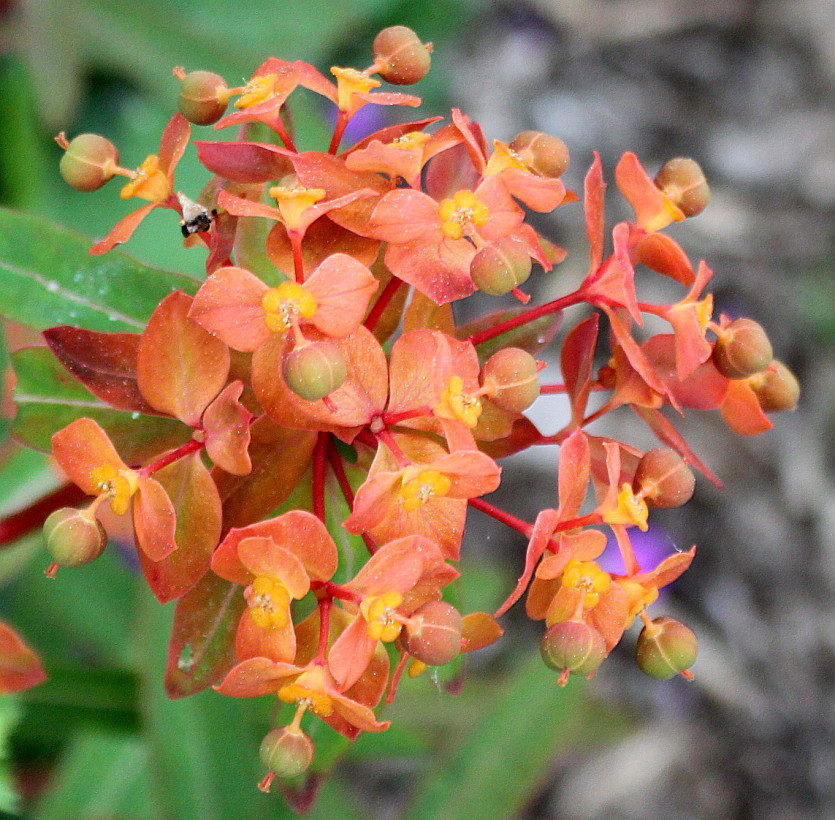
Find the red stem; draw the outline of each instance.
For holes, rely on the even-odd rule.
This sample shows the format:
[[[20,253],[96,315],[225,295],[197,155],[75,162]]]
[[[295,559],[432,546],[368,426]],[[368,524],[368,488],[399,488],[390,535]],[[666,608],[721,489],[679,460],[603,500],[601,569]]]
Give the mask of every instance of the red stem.
[[[325,665],[326,661],[327,644],[329,633],[330,610],[332,603],[332,598],[326,598],[318,600],[320,618],[319,639],[317,655],[317,659],[321,660],[322,665]]]
[[[367,330],[373,330],[383,313],[402,284],[403,281],[393,276],[392,277],[374,304],[367,317],[364,323]]]
[[[326,523],[325,496],[325,485],[326,451],[329,437],[327,433],[319,432],[313,458],[312,492],[313,512],[322,523]]]
[[[349,481],[345,472],[343,461],[335,447],[332,440],[329,440],[329,446],[327,452],[328,461],[333,471],[341,491],[345,499],[351,510],[353,510],[354,502],[354,494]],[[361,536],[370,554],[376,553],[376,546],[373,540],[365,532]]]
[[[490,516],[509,527],[523,534],[526,538],[530,538],[533,530],[533,526],[527,522],[500,509],[480,498],[472,498],[467,501],[470,506]]]
[[[301,242],[302,238],[297,230],[288,231],[288,235],[290,239],[293,257],[295,279],[297,283],[302,284],[304,281],[304,271]]]
[[[517,316],[473,334],[468,339],[474,346],[494,338],[541,317],[573,305],[583,300],[583,296],[579,290],[561,298],[529,310]]]
[[[283,121],[279,113],[272,125],[273,129],[281,139],[285,146],[289,151],[296,152],[296,149],[293,141],[284,125]]]
[[[138,471],[141,476],[147,477],[160,470],[172,463],[192,453],[200,450],[205,446],[204,442],[193,439],[187,443],[163,456],[156,461],[142,468]]]
[[[333,135],[327,152],[331,154],[336,154],[344,131],[348,123],[349,119],[346,112],[339,110],[337,119]]]
[[[53,512],[63,507],[76,506],[88,497],[82,490],[72,483],[66,483],[57,489],[42,497],[28,506],[0,520],[0,547],[7,546],[24,535],[42,526],[48,516]]]

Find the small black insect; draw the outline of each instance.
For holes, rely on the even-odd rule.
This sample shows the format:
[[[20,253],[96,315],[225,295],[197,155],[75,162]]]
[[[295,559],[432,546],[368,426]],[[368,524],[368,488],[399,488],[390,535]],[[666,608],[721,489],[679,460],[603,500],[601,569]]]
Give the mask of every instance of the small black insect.
[[[187,238],[193,234],[197,233],[206,232],[211,229],[213,219],[217,214],[217,210],[213,209],[210,211],[200,204],[193,201],[179,191],[176,195],[182,209],[182,218],[180,221],[181,230],[184,238]]]

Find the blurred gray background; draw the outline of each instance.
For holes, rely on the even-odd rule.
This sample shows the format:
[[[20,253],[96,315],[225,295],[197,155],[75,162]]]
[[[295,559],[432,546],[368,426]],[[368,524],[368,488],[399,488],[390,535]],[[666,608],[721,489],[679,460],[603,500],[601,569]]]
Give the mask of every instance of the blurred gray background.
[[[732,435],[716,414],[692,413],[683,426],[698,452],[728,485],[722,492],[700,478],[693,503],[657,517],[656,537],[681,546],[700,546],[692,568],[654,609],[681,617],[701,636],[695,682],[654,683],[640,675],[626,650],[617,650],[595,679],[591,690],[630,713],[641,727],[601,753],[568,755],[558,763],[551,788],[527,816],[565,820],[724,820],[823,820],[835,817],[835,612],[835,512],[832,469],[835,307],[832,267],[835,236],[835,2],[828,0],[705,0],[695,3],[672,0],[535,0],[491,5],[461,47],[464,60],[452,97],[493,137],[507,140],[520,130],[531,127],[561,136],[571,148],[572,164],[565,178],[570,189],[579,190],[593,150],[599,150],[609,174],[622,151],[635,150],[652,175],[671,156],[692,156],[704,167],[714,195],[707,212],[670,230],[695,262],[704,257],[715,272],[716,312],[751,316],[767,326],[777,355],[798,373],[804,390],[797,412],[774,417],[775,430],[753,440]],[[553,503],[553,479],[535,466],[520,476],[517,499],[532,510]],[[644,443],[647,437],[627,411],[595,429]],[[557,239],[582,243],[579,217],[558,211],[547,225]],[[565,285],[541,279],[540,295],[565,293]],[[582,244],[568,245],[583,266],[587,257]],[[654,284],[645,281],[638,289],[652,300]],[[609,201],[609,225],[618,213]]]

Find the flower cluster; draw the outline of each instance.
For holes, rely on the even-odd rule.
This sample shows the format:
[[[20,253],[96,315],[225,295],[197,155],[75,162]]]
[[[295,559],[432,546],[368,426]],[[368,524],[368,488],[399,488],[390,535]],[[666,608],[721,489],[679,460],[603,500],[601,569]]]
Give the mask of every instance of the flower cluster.
[[[479,125],[455,109],[447,123],[430,118],[391,125],[343,148],[344,128],[364,105],[418,106],[419,98],[377,87],[418,82],[429,68],[431,48],[405,27],[392,27],[376,37],[372,64],[363,71],[334,67],[331,80],[306,63],[270,58],[240,87],[231,88],[215,73],[174,69],[181,86],[179,105],[158,146],[134,171],[121,168],[116,147],[99,135],[59,136],[65,181],[79,190],[95,190],[116,175],[128,177],[120,197],[145,201],[90,249],[100,255],[128,239],[151,209],[173,210],[186,243],[205,250],[206,279],[193,295],[174,292],[158,305],[141,336],[52,328],[45,336],[56,356],[96,397],[136,415],[136,437],[153,416],[170,420],[172,435],[119,455],[106,428],[83,416],[52,436],[54,456],[75,484],[95,500],[85,510],[61,509],[46,522],[51,572],[90,561],[104,550],[107,537],[95,514],[107,502],[115,515],[131,514],[142,572],[159,601],[179,600],[167,685],[174,696],[209,684],[234,697],[273,696],[295,706],[290,724],[270,731],[260,751],[273,779],[304,773],[314,753],[301,719],[310,712],[347,737],[388,727],[373,711],[384,694],[393,699],[403,670],[414,676],[492,643],[503,634],[497,619],[525,594],[529,617],[546,621],[541,654],[563,684],[571,672],[592,675],[637,617],[644,621],[636,659],[652,677],[688,676],[697,650],[693,633],[675,620],[646,614],[662,588],[688,569],[696,549],[673,553],[654,567],[640,566],[629,532],[647,529],[650,509],[684,504],[695,489],[692,467],[719,483],[661,410],[719,410],[732,431],[751,436],[771,427],[766,413],[795,406],[798,383],[773,354],[764,330],[749,318],[713,317],[707,264],[696,265],[663,229],[704,209],[710,191],[696,162],[671,159],[652,180],[633,153],[624,154],[613,175],[635,217],[605,229],[603,165],[595,155],[580,196],[564,187],[569,150],[557,137],[525,130],[508,143],[486,140]],[[529,544],[519,581],[497,613],[460,613],[448,600],[470,507],[525,535]],[[536,263],[545,275],[567,255],[528,222],[528,211],[546,213],[581,200],[589,247],[588,273],[576,289],[535,307],[524,289]],[[555,504],[528,523],[482,499],[501,484],[500,461],[528,447],[559,446]],[[298,148],[286,106],[303,88],[336,107],[336,126],[327,152]],[[190,144],[191,124],[239,128],[237,140],[195,142],[197,157],[212,176],[194,199],[176,188],[174,170]],[[646,423],[662,445],[647,452],[588,430],[596,419],[626,405]],[[218,598],[235,621],[210,660],[184,659],[182,633],[218,624]],[[541,432],[523,413],[540,396],[570,405],[570,420],[561,430]],[[668,276],[684,294],[673,304],[639,302],[635,276]],[[537,353],[554,344],[565,308],[583,305],[581,319],[559,338],[560,377],[549,380]],[[478,291],[498,299],[497,311],[467,325],[457,324],[452,305]],[[601,568],[609,532],[620,555],[620,573]],[[667,320],[669,332],[648,336],[642,327],[647,313]],[[256,246],[254,225],[267,220],[266,245]]]

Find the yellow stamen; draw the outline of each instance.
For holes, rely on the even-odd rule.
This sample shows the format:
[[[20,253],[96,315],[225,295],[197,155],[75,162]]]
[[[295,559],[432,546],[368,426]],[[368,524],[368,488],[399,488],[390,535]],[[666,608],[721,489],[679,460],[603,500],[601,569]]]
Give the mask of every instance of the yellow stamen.
[[[665,195],[663,195],[663,206],[651,219],[642,226],[644,230],[650,233],[659,231],[674,221],[681,221],[685,219],[685,214]]]
[[[476,228],[484,225],[489,217],[489,209],[470,190],[458,190],[452,198],[443,200],[439,205],[439,217],[441,221],[441,230],[446,237],[452,239],[461,239],[465,232],[472,231]]]
[[[403,603],[403,596],[393,590],[382,595],[366,597],[360,604],[360,610],[366,621],[368,634],[372,639],[387,642],[395,640],[401,632],[402,624],[395,619],[396,608]]]
[[[404,509],[408,512],[416,510],[433,497],[441,497],[447,495],[452,485],[450,478],[437,470],[423,470],[414,478],[410,480],[405,480],[400,490],[401,499]]]
[[[278,75],[272,74],[252,77],[242,89],[240,98],[235,103],[235,107],[241,109],[250,107],[265,101],[274,94],[274,86]]]
[[[274,186],[269,189],[269,193],[277,202],[282,219],[288,230],[298,230],[302,213],[321,200],[325,198],[327,193],[324,189],[314,188],[308,188],[297,186]]]
[[[122,515],[128,510],[131,499],[138,489],[138,474],[131,470],[120,470],[108,462],[91,470],[91,480],[99,496],[105,496],[109,498],[111,508],[115,514]]]
[[[310,319],[315,315],[317,308],[316,300],[303,286],[295,282],[287,281],[280,285],[265,292],[260,303],[265,314],[264,320],[266,325],[271,331],[279,333],[285,332],[300,319]]]
[[[635,495],[629,483],[624,483],[617,499],[617,506],[615,510],[604,513],[602,517],[604,522],[610,524],[619,524],[636,525],[643,531],[648,531],[648,508],[644,499]]]
[[[460,421],[470,428],[476,427],[483,408],[479,398],[463,392],[463,380],[458,376],[452,376],[443,392],[439,403],[434,409],[434,414],[440,418],[455,419]]]
[[[324,670],[317,666],[301,674],[294,683],[285,685],[278,690],[278,696],[281,701],[287,703],[296,703],[320,717],[329,717],[333,712],[333,700],[325,690]]]
[[[567,564],[562,577],[562,586],[576,589],[584,593],[583,605],[586,610],[594,608],[599,602],[601,593],[609,589],[612,581],[611,576],[600,568],[596,562],[584,562],[574,559]]]
[[[119,196],[123,199],[135,197],[147,200],[151,202],[162,202],[171,194],[171,186],[166,174],[159,167],[159,158],[151,153],[131,175],[130,179],[122,188]]]
[[[258,576],[246,589],[244,594],[252,620],[259,627],[264,629],[272,627],[284,627],[289,619],[290,594],[286,587],[276,579],[264,576]]]
[[[381,86],[380,82],[364,74],[359,70],[351,68],[331,67],[331,72],[337,79],[338,108],[342,111],[349,112],[352,107],[352,96],[356,93],[366,93],[372,89]]]
[[[408,667],[408,674],[410,678],[416,678],[428,669],[427,664],[414,658],[413,658]]]

